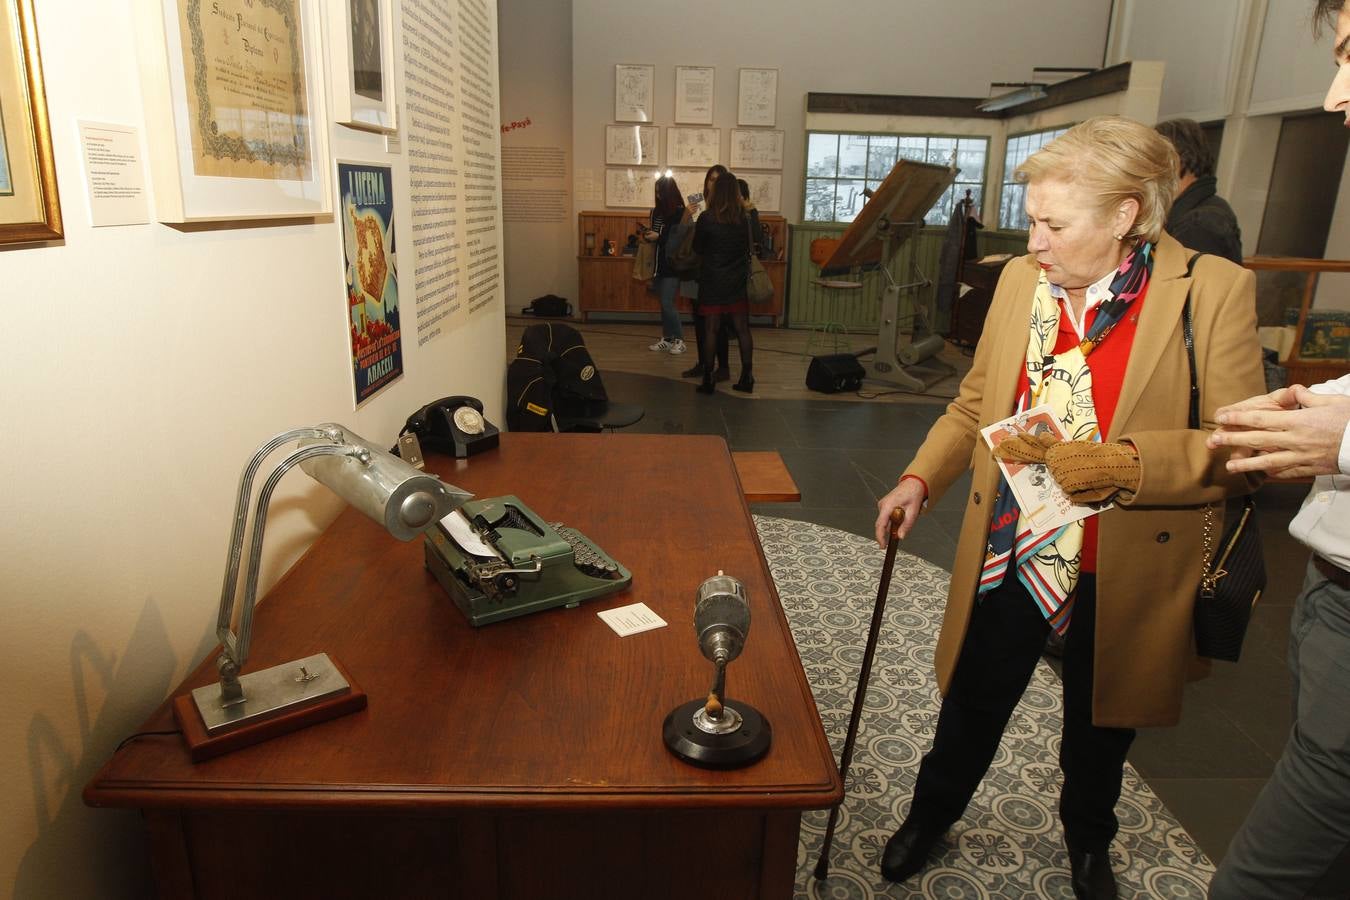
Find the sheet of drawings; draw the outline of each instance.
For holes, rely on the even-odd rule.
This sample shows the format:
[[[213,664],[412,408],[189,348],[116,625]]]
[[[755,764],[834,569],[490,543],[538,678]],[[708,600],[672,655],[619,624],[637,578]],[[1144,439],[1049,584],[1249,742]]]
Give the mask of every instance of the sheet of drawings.
[[[749,187],[751,198],[757,209],[762,213],[779,212],[781,208],[781,200],[782,178],[781,174],[772,173],[737,172],[737,177],[744,179]]]
[[[666,129],[667,136],[666,165],[672,167],[710,166],[720,162],[720,128],[692,128],[671,126]]]
[[[730,168],[734,171],[739,171],[744,168],[755,169],[781,169],[783,165],[784,132],[780,130],[737,129],[731,129],[730,150]]]
[[[653,179],[648,171],[623,168],[606,168],[605,173],[605,206],[612,207],[650,209],[654,201]]]
[[[1072,503],[1048,471],[1046,465],[998,460],[998,465],[1012,489],[1022,515],[1036,535],[1056,529],[1071,522],[1086,518],[1112,506],[1111,503],[1091,505]],[[1042,404],[982,428],[980,433],[991,448],[995,448],[1005,439],[1019,433],[1036,434],[1051,434],[1063,440],[1067,438],[1057,416],[1049,405]]]
[[[702,193],[704,181],[706,174],[706,168],[678,168],[668,170],[676,181],[682,196],[687,198],[692,194]],[[700,209],[706,209],[706,200],[700,204]]]
[[[622,122],[651,122],[653,117],[654,65],[615,64],[615,120]]]
[[[714,120],[713,114],[714,92],[714,67],[677,66],[675,72],[675,122],[687,124],[711,124]]]
[[[607,125],[605,134],[606,160],[606,165],[657,165],[659,152],[659,127],[652,125]]]
[[[776,124],[776,117],[778,70],[774,68],[742,68],[739,72],[737,125],[772,126]]]

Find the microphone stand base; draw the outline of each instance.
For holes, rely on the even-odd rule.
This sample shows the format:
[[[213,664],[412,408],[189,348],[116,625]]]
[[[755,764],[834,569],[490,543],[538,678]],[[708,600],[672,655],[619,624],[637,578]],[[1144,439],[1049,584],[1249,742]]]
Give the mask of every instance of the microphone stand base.
[[[705,706],[706,699],[695,699],[674,709],[666,718],[663,725],[663,738],[668,749],[683,761],[700,767],[726,769],[747,766],[759,760],[768,751],[772,737],[770,723],[754,708],[739,702],[726,700],[723,705],[741,714],[741,725],[733,731],[721,734],[710,734],[694,723],[694,715]]]

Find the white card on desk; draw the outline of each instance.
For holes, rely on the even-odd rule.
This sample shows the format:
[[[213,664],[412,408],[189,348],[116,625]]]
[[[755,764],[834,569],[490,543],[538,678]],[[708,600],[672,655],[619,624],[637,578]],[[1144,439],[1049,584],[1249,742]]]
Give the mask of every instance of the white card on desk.
[[[620,636],[626,636],[666,626],[666,622],[658,616],[643,603],[639,602],[630,605],[598,612],[598,616]]]

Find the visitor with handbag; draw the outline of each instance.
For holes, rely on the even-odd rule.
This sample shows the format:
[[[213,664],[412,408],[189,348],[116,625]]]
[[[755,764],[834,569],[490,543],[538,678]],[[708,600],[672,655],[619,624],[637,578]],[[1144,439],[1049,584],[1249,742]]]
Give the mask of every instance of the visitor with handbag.
[[[671,235],[687,213],[678,185],[673,177],[663,176],[655,180],[655,204],[650,215],[650,227],[643,235],[644,241],[655,247],[654,269],[652,278],[653,286],[660,300],[662,331],[662,338],[648,347],[652,351],[682,354],[687,350],[682,337],[682,326],[676,306],[680,280],[673,268],[668,257]]]
[[[734,177],[728,173],[712,182],[707,211],[697,219],[694,244],[700,259],[697,307],[703,330],[699,347],[703,369],[702,382],[697,389],[699,393],[710,394],[714,392],[715,353],[718,331],[725,320],[729,321],[737,336],[741,365],[740,379],[732,386],[735,390],[748,393],[753,390],[753,339],[750,331],[746,293],[750,247],[747,218]]]
[[[880,871],[890,881],[904,881],[920,871],[977,790],[1052,630],[1064,634],[1060,812],[1075,897],[1117,897],[1108,849],[1119,828],[1115,813],[1126,755],[1138,727],[1176,724],[1188,674],[1203,669],[1192,640],[1192,619],[1202,566],[1204,507],[1254,489],[1256,480],[1225,470],[1225,457],[1205,448],[1206,431],[1188,428],[1187,352],[1183,336],[1183,308],[1190,299],[1202,423],[1212,429],[1216,409],[1248,395],[1264,383],[1255,329],[1254,275],[1225,260],[1203,255],[1188,274],[1189,252],[1162,231],[1178,174],[1176,152],[1154,129],[1122,117],[1099,117],[1081,123],[1030,157],[1014,174],[1026,187],[1029,253],[1004,268],[970,372],[891,492],[878,501],[877,538],[884,545],[893,509],[904,509],[901,538],[967,469],[973,469],[935,661],[942,701],[932,747],[921,762],[908,815],[884,848]],[[1023,515],[998,464],[997,458],[1032,469],[1033,481],[1050,479],[1076,504],[1112,504],[1088,517],[1038,531],[1036,508]],[[991,452],[980,431],[1043,405],[1052,409],[1064,436],[1010,436]]]

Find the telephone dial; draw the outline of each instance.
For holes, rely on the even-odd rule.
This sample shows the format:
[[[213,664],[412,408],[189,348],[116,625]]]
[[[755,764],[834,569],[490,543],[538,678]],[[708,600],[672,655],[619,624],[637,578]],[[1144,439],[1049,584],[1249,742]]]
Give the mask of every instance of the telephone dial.
[[[483,416],[483,403],[475,397],[459,395],[442,398],[424,406],[408,418],[400,434],[399,448],[395,451],[402,455],[403,435],[415,435],[423,448],[460,458],[466,458],[480,452],[498,447],[500,430]]]

